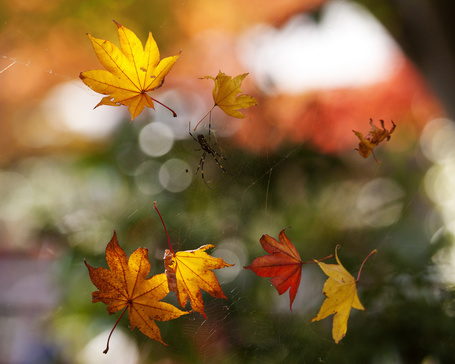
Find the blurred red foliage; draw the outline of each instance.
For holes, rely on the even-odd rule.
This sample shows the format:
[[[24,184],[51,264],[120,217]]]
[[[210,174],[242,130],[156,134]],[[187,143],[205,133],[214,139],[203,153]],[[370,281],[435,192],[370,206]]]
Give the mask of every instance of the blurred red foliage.
[[[435,117],[440,117],[446,114],[441,104],[430,89],[419,72],[403,53],[397,52],[393,62],[396,66],[394,73],[377,83],[355,88],[321,89],[299,94],[261,94],[251,75],[245,79],[242,89],[244,93],[252,95],[258,100],[258,105],[244,111],[248,118],[241,121],[239,131],[232,137],[232,141],[241,148],[261,153],[269,152],[288,145],[307,143],[323,153],[336,153],[352,150],[357,146],[358,140],[352,132],[353,129],[368,133],[370,117],[374,120],[384,119],[389,127],[392,119],[397,125],[397,130],[394,140],[395,147],[399,149],[399,141],[406,133],[406,140],[415,140],[419,132],[428,121]],[[229,1],[223,0],[213,6],[202,0],[197,0],[175,9],[175,15],[182,27],[185,39],[181,45],[184,50],[174,72],[175,87],[179,87],[178,77],[185,78],[195,76],[215,75],[220,70],[230,75],[235,75],[250,71],[246,69],[240,58],[238,46],[238,35],[256,23],[262,22],[278,28],[283,25],[294,15],[310,11],[324,4],[325,0],[304,1],[300,2],[288,1],[280,2],[279,12],[271,3],[264,4],[256,0],[246,3],[239,4],[240,0]],[[211,85],[200,83],[196,86],[201,95],[209,94]]]
[[[246,113],[249,120],[243,123],[233,140],[241,147],[258,152],[269,152],[287,144],[309,143],[318,150],[324,153],[335,153],[353,149],[357,146],[358,140],[351,130],[369,131],[369,118],[376,120],[385,119],[387,127],[392,119],[397,125],[397,131],[406,129],[410,135],[416,135],[430,119],[445,115],[444,109],[410,61],[403,59],[402,64],[392,76],[382,82],[364,87],[323,90],[294,95],[281,94],[272,96],[254,94],[258,100],[258,107],[250,108]]]

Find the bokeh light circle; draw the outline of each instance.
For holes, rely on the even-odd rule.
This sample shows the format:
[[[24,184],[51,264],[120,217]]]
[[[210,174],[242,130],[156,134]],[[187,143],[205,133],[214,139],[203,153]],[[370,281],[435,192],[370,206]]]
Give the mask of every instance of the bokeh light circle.
[[[146,125],[141,131],[139,135],[139,145],[142,151],[146,154],[150,156],[156,157],[164,155],[169,152],[173,145],[174,139],[174,135],[170,127],[163,123],[157,122],[153,122],[153,123]]]
[[[420,140],[420,146],[426,158],[433,162],[437,163],[452,162],[455,157],[455,143],[453,142],[455,139],[455,125],[453,121],[443,118],[437,118],[428,123],[423,130]]]
[[[153,195],[162,192],[163,188],[158,176],[162,164],[155,161],[146,161],[141,164],[136,170],[134,176],[136,185],[141,192],[148,195]]]
[[[42,107],[45,115],[56,128],[65,129],[88,138],[94,139],[103,138],[110,136],[125,116],[120,108],[105,107],[93,108],[100,102],[100,94],[93,91],[74,82],[66,82],[55,86],[49,93],[43,101]]]
[[[376,227],[382,227],[390,225],[397,221],[401,215],[403,207],[403,200],[405,193],[402,187],[395,181],[389,178],[377,178],[368,182],[361,188],[357,197],[357,206],[364,224]]]
[[[222,283],[227,283],[233,281],[243,269],[247,262],[247,250],[244,245],[243,242],[237,239],[227,238],[229,239],[225,239],[218,244],[216,250],[211,254],[215,257],[222,258],[225,262],[229,264],[233,264],[233,266],[226,269],[221,269],[216,271],[216,275]]]
[[[159,171],[159,179],[163,187],[167,190],[171,192],[180,192],[186,189],[191,183],[193,174],[189,164],[182,160],[178,159],[170,159],[162,165]]]

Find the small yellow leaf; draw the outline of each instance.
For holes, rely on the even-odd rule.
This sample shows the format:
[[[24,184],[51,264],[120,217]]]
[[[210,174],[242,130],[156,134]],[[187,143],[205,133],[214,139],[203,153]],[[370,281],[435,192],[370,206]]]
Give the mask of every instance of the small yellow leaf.
[[[358,297],[356,285],[357,282],[354,278],[342,265],[338,257],[336,247],[335,252],[336,259],[338,264],[328,264],[316,261],[325,274],[329,277],[325,283],[323,288],[323,292],[326,297],[317,316],[312,319],[312,322],[321,320],[334,313],[332,333],[333,338],[336,344],[344,337],[347,331],[347,324],[351,309],[351,307],[360,310],[365,310]]]
[[[245,118],[246,116],[238,110],[243,108],[247,108],[251,106],[257,105],[257,100],[253,97],[245,94],[237,95],[242,92],[240,88],[244,78],[249,74],[247,73],[239,75],[233,78],[219,71],[219,74],[214,78],[210,76],[206,76],[203,78],[213,79],[215,83],[212,93],[215,104],[228,115],[237,118]]]

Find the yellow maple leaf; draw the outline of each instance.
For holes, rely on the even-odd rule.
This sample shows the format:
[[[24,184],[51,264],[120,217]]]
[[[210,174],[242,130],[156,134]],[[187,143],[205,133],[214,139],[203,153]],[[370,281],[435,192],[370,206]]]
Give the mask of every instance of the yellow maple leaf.
[[[245,118],[246,116],[238,110],[243,108],[247,108],[251,106],[257,105],[257,100],[253,97],[245,94],[237,95],[242,92],[240,88],[244,79],[249,73],[244,73],[233,78],[220,71],[219,72],[215,79],[211,76],[206,76],[202,78],[214,80],[215,84],[212,93],[214,101],[214,104],[210,110],[201,118],[194,128],[194,132],[200,123],[209,115],[211,115],[212,110],[217,106],[229,116],[240,118]],[[209,131],[210,129],[210,123],[209,125]]]
[[[189,297],[190,304],[193,310],[202,314],[206,318],[202,296],[201,289],[207,292],[213,297],[227,299],[223,292],[215,275],[211,270],[232,266],[231,264],[224,262],[222,258],[215,258],[204,252],[215,246],[211,244],[207,244],[195,250],[185,251],[181,251],[174,253],[167,248],[164,255],[165,273],[168,279],[169,290],[175,292],[179,303],[182,308],[185,308]]]
[[[339,259],[337,253],[338,245],[335,249],[335,256],[338,264],[328,264],[315,260],[323,271],[329,277],[325,283],[323,288],[323,292],[326,297],[316,317],[312,318],[312,322],[322,320],[330,315],[334,314],[332,332],[333,338],[336,344],[344,337],[347,331],[347,324],[351,309],[351,307],[360,310],[365,310],[358,297],[356,285],[359,279],[360,273],[364,263],[372,254],[376,253],[376,250],[372,251],[365,259],[361,266],[357,279],[356,279],[344,268]]]
[[[129,106],[129,111],[131,115],[131,121],[141,113],[145,106],[154,108],[154,100],[171,111],[175,117],[176,113],[165,105],[155,99],[151,98],[147,93],[161,86],[164,81],[165,76],[169,73],[180,54],[165,58],[160,61],[159,49],[151,33],[150,33],[144,50],[142,43],[132,31],[114,21],[118,28],[118,33],[121,49],[109,41],[96,38],[88,34],[100,63],[104,66],[105,70],[93,70],[80,73],[80,77],[84,83],[96,92],[106,95],[95,108],[101,105],[119,106],[124,105]]]
[[[211,108],[199,121],[194,128],[194,132],[200,123],[209,115],[211,116],[212,110],[217,106],[229,116],[232,116],[238,118],[245,118],[246,116],[238,110],[243,108],[247,108],[251,106],[257,105],[257,100],[253,97],[245,94],[237,95],[242,92],[240,88],[244,78],[249,74],[247,73],[242,74],[233,78],[219,71],[218,75],[214,78],[210,76],[206,76],[202,78],[214,80],[215,84],[212,93],[214,101],[214,104]],[[211,120],[209,123],[209,132],[211,127]]]
[[[245,94],[237,95],[242,92],[240,88],[244,79],[249,73],[244,73],[233,78],[219,71],[218,75],[214,78],[210,76],[206,76],[203,78],[213,79],[215,83],[212,93],[215,104],[228,115],[238,118],[245,118],[246,116],[238,110],[243,108],[247,108],[251,106],[257,105],[257,100],[253,97]]]
[[[101,302],[106,303],[109,314],[113,314],[119,310],[124,309],[120,319],[127,309],[132,331],[136,327],[150,338],[166,345],[161,338],[160,331],[154,320],[168,321],[189,313],[181,310],[170,304],[161,301],[169,292],[166,275],[160,274],[146,279],[151,267],[148,258],[148,249],[140,248],[133,252],[128,260],[125,251],[119,246],[115,232],[106,249],[106,260],[110,269],[101,267],[93,268],[84,260],[89,272],[90,278],[99,291],[92,292],[92,303]],[[109,350],[109,341],[105,353]]]

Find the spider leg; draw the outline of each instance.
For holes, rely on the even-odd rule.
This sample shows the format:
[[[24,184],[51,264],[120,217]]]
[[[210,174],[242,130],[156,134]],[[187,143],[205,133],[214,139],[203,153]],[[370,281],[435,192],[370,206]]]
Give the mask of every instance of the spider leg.
[[[204,152],[201,157],[197,168],[196,171],[195,175],[197,175],[199,170],[201,170],[202,173],[201,173],[203,177],[203,168],[205,160],[206,152]]]
[[[215,143],[212,145],[218,145],[218,142],[215,131],[212,129],[211,116],[211,112],[209,115],[209,126],[208,130],[209,130],[208,134],[208,138],[207,138],[210,143],[211,139],[212,133],[215,139]]]
[[[201,160],[198,169],[198,171],[200,166],[201,172],[201,177],[206,186],[210,189],[212,188],[207,184],[207,183],[205,179],[203,167],[204,167],[206,152],[204,152],[201,158]],[[197,172],[196,173],[197,175]]]
[[[223,156],[219,153],[216,151],[212,149],[212,153],[215,160],[217,156],[219,158],[220,158],[224,160],[228,160],[229,159]]]
[[[217,157],[218,153],[214,152],[216,153],[212,153],[213,158],[218,165],[223,171],[223,172],[228,173],[223,166],[222,166]],[[219,155],[222,159],[226,160],[225,158],[220,155]]]
[[[211,111],[209,114],[209,127],[208,138],[210,142],[211,128]]]
[[[195,141],[199,143],[198,141],[191,132],[190,129],[191,131],[190,126],[190,121],[189,124],[189,134],[194,140]]]
[[[198,138],[197,140],[191,132],[190,129],[190,121],[189,123],[189,134],[193,139],[195,141],[198,143],[199,143]],[[200,148],[198,149],[194,149],[195,151],[199,151],[204,150]]]
[[[215,139],[215,142],[211,145],[207,143],[206,142],[208,149],[209,147],[210,151],[207,151],[214,156],[216,155],[219,158],[226,160],[228,159],[226,158],[216,151],[213,147],[219,145],[215,132],[215,131],[212,130],[212,133]],[[210,142],[210,130],[212,129],[209,129],[208,141]]]
[[[211,189],[206,180],[205,179],[204,170],[205,158],[210,154],[217,164],[223,171],[223,172],[228,173],[222,165],[220,160],[226,160],[226,158],[216,151],[214,149],[205,138],[203,134],[197,134],[197,138],[191,133],[190,124],[189,125],[189,134],[193,139],[195,141],[199,144],[200,148],[194,151],[203,151],[195,174],[196,176],[201,169],[201,177],[204,182],[209,189]],[[210,123],[208,138],[210,138],[211,129],[211,125]]]

